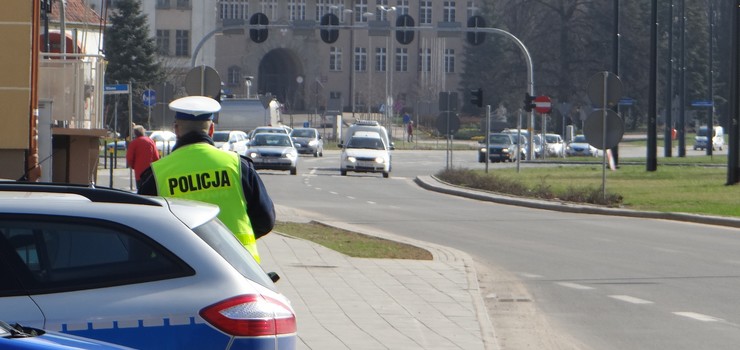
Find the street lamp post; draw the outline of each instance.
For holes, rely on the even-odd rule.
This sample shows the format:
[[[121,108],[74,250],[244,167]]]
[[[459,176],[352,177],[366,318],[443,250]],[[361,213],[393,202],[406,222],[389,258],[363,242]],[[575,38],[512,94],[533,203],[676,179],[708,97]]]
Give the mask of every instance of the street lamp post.
[[[391,38],[393,31],[391,31],[386,39],[386,51],[387,49],[386,57],[391,59],[386,59],[386,76],[385,107],[386,128],[388,128],[388,132],[392,134],[391,120],[393,113],[393,80],[394,58],[395,54],[394,51],[393,38]],[[387,14],[396,12],[396,7],[387,7],[382,5],[378,5],[377,8]],[[385,20],[390,21],[389,16],[386,16]]]

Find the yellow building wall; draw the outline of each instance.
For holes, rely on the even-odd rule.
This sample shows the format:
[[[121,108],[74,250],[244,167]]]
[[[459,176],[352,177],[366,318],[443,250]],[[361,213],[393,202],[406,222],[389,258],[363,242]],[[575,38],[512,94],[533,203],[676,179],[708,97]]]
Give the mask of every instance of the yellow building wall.
[[[8,150],[13,149],[20,150],[29,148],[30,127],[29,118],[31,102],[31,82],[33,1],[25,0],[3,0],[3,11],[0,11],[0,40],[0,66],[3,72],[0,76],[0,103],[4,130],[0,131],[0,150]]]

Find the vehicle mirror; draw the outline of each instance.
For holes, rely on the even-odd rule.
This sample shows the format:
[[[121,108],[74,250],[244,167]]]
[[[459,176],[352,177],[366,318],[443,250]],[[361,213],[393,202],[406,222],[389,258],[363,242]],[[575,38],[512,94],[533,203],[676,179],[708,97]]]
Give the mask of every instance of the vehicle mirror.
[[[338,148],[343,148],[343,144],[342,143],[338,143],[340,144],[337,144]]]

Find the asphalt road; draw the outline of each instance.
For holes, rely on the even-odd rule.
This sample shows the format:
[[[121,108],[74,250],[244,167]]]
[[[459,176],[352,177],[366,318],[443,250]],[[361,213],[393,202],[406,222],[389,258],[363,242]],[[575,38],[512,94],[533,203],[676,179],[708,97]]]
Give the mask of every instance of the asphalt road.
[[[450,155],[443,151],[395,151],[393,157],[393,171],[389,180],[377,174],[352,174],[339,176],[337,151],[328,151],[323,158],[302,157],[298,177],[282,172],[263,172],[263,178],[276,203],[314,213],[315,219],[349,223],[460,249],[474,257],[487,304],[497,332],[510,342],[510,348],[565,349],[730,349],[740,342],[740,304],[735,302],[740,283],[739,233],[737,229],[659,220],[558,212],[482,202],[423,190],[413,182],[414,176],[432,174],[445,166]],[[454,166],[480,167],[474,151],[457,151],[451,155]],[[507,163],[492,166],[513,166]]]

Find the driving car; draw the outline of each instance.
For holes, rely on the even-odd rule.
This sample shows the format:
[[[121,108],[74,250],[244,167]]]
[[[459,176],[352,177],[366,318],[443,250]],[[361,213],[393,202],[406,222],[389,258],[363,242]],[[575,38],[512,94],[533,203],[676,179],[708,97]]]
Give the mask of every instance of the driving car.
[[[503,162],[507,161],[512,162],[516,160],[517,154],[519,154],[520,160],[526,159],[525,149],[519,147],[516,141],[517,134],[507,133],[489,133],[488,148],[488,152],[486,149],[486,140],[482,140],[479,142],[481,145],[478,150],[478,162],[482,163],[486,162],[486,155],[491,162]],[[526,141],[523,136],[519,135],[520,140],[520,144],[525,144]]]
[[[292,130],[292,129],[286,126],[280,126],[276,127],[268,126],[263,126],[253,129],[249,134],[249,140],[253,139],[256,134],[263,133],[276,133],[289,135]]]
[[[286,133],[275,133],[270,132],[266,133],[257,133],[249,142],[246,154],[253,162],[255,169],[280,170],[289,170],[291,175],[297,175],[298,157],[298,153],[290,136]]]
[[[599,152],[597,148],[593,146],[588,143],[585,136],[581,134],[582,135],[576,135],[572,141],[566,145],[566,149],[565,151],[567,156],[598,156]]]
[[[706,126],[700,126],[696,134],[695,139],[695,143],[693,147],[694,150],[701,149],[699,150],[704,150],[708,147],[709,139],[708,135],[709,133],[709,128]],[[712,126],[712,150],[722,150],[725,144],[723,127],[719,126]]]
[[[558,157],[565,157],[565,146],[564,141],[560,135],[552,133],[546,133],[545,136],[545,146],[546,150],[545,155],[549,157],[551,156]]]
[[[74,185],[1,181],[0,187],[0,309],[5,319],[31,327],[89,338],[139,349],[295,349],[297,333],[295,313],[289,300],[276,289],[277,276],[266,273],[237,239],[218,218],[219,206],[184,199],[143,196],[115,189]],[[202,186],[193,180],[180,182],[174,186]]]
[[[223,150],[235,152],[241,155],[246,155],[246,151],[248,147],[248,136],[245,132],[237,130],[220,130],[218,131],[214,131],[212,138],[216,147]]]
[[[384,141],[380,133],[373,131],[357,131],[344,143],[337,145],[341,148],[340,161],[340,174],[345,177],[348,171],[367,173],[382,173],[383,178],[388,178],[391,170],[391,164],[390,148]]]
[[[311,154],[315,157],[323,157],[323,140],[318,130],[314,128],[294,128],[290,134],[293,140],[295,146],[299,154]]]

